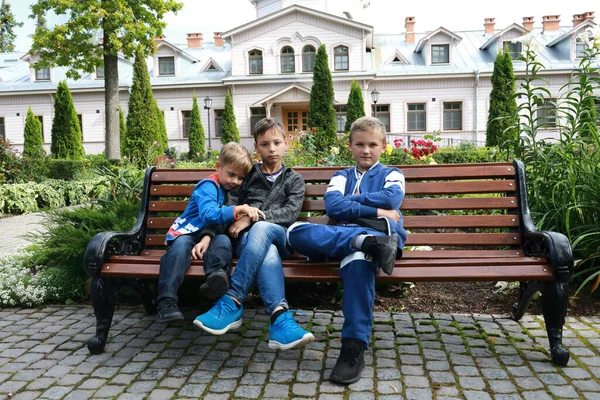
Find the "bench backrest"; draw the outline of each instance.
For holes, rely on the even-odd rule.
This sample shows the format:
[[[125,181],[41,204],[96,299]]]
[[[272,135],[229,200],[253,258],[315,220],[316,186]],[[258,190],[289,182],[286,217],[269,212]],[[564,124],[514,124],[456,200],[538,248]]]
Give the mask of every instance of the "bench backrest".
[[[518,214],[519,198],[514,165],[507,163],[488,163],[484,164],[429,165],[399,166],[406,178],[406,196],[401,207],[404,217],[404,226],[410,232],[407,246],[430,246],[434,248],[456,249],[477,247],[500,250],[506,255],[522,256]],[[147,203],[143,205],[148,208],[145,245],[150,248],[159,248],[163,245],[165,233],[175,219],[186,207],[188,198],[197,182],[215,171],[206,169],[155,169],[146,176]],[[318,168],[296,168],[306,181],[306,192],[301,219],[321,223],[327,222],[323,197],[330,179],[341,167],[322,167]]]

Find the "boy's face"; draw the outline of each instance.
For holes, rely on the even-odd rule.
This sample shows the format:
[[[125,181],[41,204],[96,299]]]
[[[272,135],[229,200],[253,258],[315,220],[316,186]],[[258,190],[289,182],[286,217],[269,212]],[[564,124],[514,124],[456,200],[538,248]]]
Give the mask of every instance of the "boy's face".
[[[276,166],[281,164],[283,156],[284,156],[287,150],[287,144],[282,133],[277,128],[271,128],[263,134],[258,136],[255,145],[256,152],[257,150],[263,163],[268,166]]]
[[[352,153],[358,167],[363,172],[367,170],[379,161],[381,155],[385,149],[385,144],[380,136],[372,131],[358,131],[354,133],[352,140],[349,144],[349,148]]]
[[[215,168],[217,172],[219,179],[220,184],[228,191],[236,188],[240,186],[243,180],[247,174],[245,170],[234,164],[222,164],[217,161]]]

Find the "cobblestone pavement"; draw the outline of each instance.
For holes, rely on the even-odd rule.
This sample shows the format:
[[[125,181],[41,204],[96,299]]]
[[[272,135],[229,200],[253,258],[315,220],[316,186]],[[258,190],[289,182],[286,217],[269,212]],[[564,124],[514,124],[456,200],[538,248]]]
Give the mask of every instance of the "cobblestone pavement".
[[[0,397],[15,399],[87,399],[91,398],[144,399],[196,398],[209,399],[273,399],[304,398],[335,399],[558,399],[569,398],[600,399],[600,318],[569,318],[565,331],[565,343],[571,352],[571,360],[566,368],[555,367],[548,360],[546,333],[538,316],[527,316],[517,324],[505,316],[389,313],[376,313],[371,348],[366,357],[367,366],[361,380],[347,387],[332,384],[326,380],[339,352],[342,315],[329,311],[308,311],[296,316],[298,321],[315,333],[317,340],[305,348],[287,351],[273,351],[267,347],[268,317],[254,310],[244,310],[244,324],[239,330],[219,337],[209,335],[195,329],[190,322],[194,312],[186,313],[187,322],[179,327],[158,324],[139,307],[117,309],[106,353],[90,356],[84,342],[94,331],[94,318],[91,306],[51,306],[35,309],[0,309]]]

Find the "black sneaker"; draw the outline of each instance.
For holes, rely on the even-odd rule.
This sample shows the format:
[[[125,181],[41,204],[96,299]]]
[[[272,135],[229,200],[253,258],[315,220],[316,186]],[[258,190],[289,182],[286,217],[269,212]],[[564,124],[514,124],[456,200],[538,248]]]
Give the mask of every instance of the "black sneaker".
[[[171,298],[163,298],[158,302],[157,315],[157,322],[162,323],[168,323],[184,321],[184,317],[178,306],[176,301]]]
[[[330,381],[343,384],[350,384],[356,382],[361,378],[361,374],[365,367],[364,354],[364,348],[362,343],[360,340],[353,338],[344,338],[342,342],[341,352],[329,378]]]
[[[214,301],[219,299],[226,293],[229,288],[229,281],[227,273],[224,271],[218,271],[213,273],[208,276],[206,282],[200,286],[199,290],[202,295],[210,300]]]
[[[390,236],[367,236],[364,240],[361,250],[372,257],[374,262],[378,264],[381,269],[388,275],[391,275],[393,271],[397,252],[398,238],[397,233]]]

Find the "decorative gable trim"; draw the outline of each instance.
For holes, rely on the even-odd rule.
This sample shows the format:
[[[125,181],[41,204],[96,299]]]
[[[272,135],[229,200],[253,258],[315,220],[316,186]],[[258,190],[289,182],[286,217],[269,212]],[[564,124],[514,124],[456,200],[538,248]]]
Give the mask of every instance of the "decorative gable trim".
[[[157,43],[156,47],[158,51],[158,49],[165,46],[171,49],[174,53],[179,55],[182,57],[186,58],[192,62],[195,63],[195,62],[199,62],[200,60],[188,53],[182,50],[176,46],[170,43],[163,39]]]
[[[223,70],[217,62],[211,57],[207,61],[204,66],[201,70],[201,72],[207,72],[214,71],[223,72]]]
[[[481,50],[485,50],[495,42],[497,41],[503,36],[507,33],[513,30],[519,31],[518,32],[522,35],[529,33],[529,31],[519,24],[514,23],[500,32],[494,35],[483,44],[479,49]]]
[[[290,85],[260,100],[251,106],[261,106],[268,102],[272,100],[293,89],[297,89],[306,93],[310,95],[311,89],[301,85],[295,82]]]
[[[443,33],[451,37],[454,43],[455,44],[461,41],[462,37],[443,27],[441,27],[430,33],[421,39],[418,43],[414,51],[415,52],[421,52],[425,46],[428,41],[433,37],[441,33]]]
[[[386,62],[386,64],[392,64],[397,63],[406,64],[410,64],[410,63],[407,58],[404,55],[403,56],[397,48],[391,56],[390,56]]]
[[[560,36],[546,45],[548,47],[552,47],[557,44],[563,41],[576,35],[578,36],[584,30],[589,27],[593,27],[597,25],[597,24],[589,20],[586,20],[578,25],[577,27],[573,28],[568,32]]]

